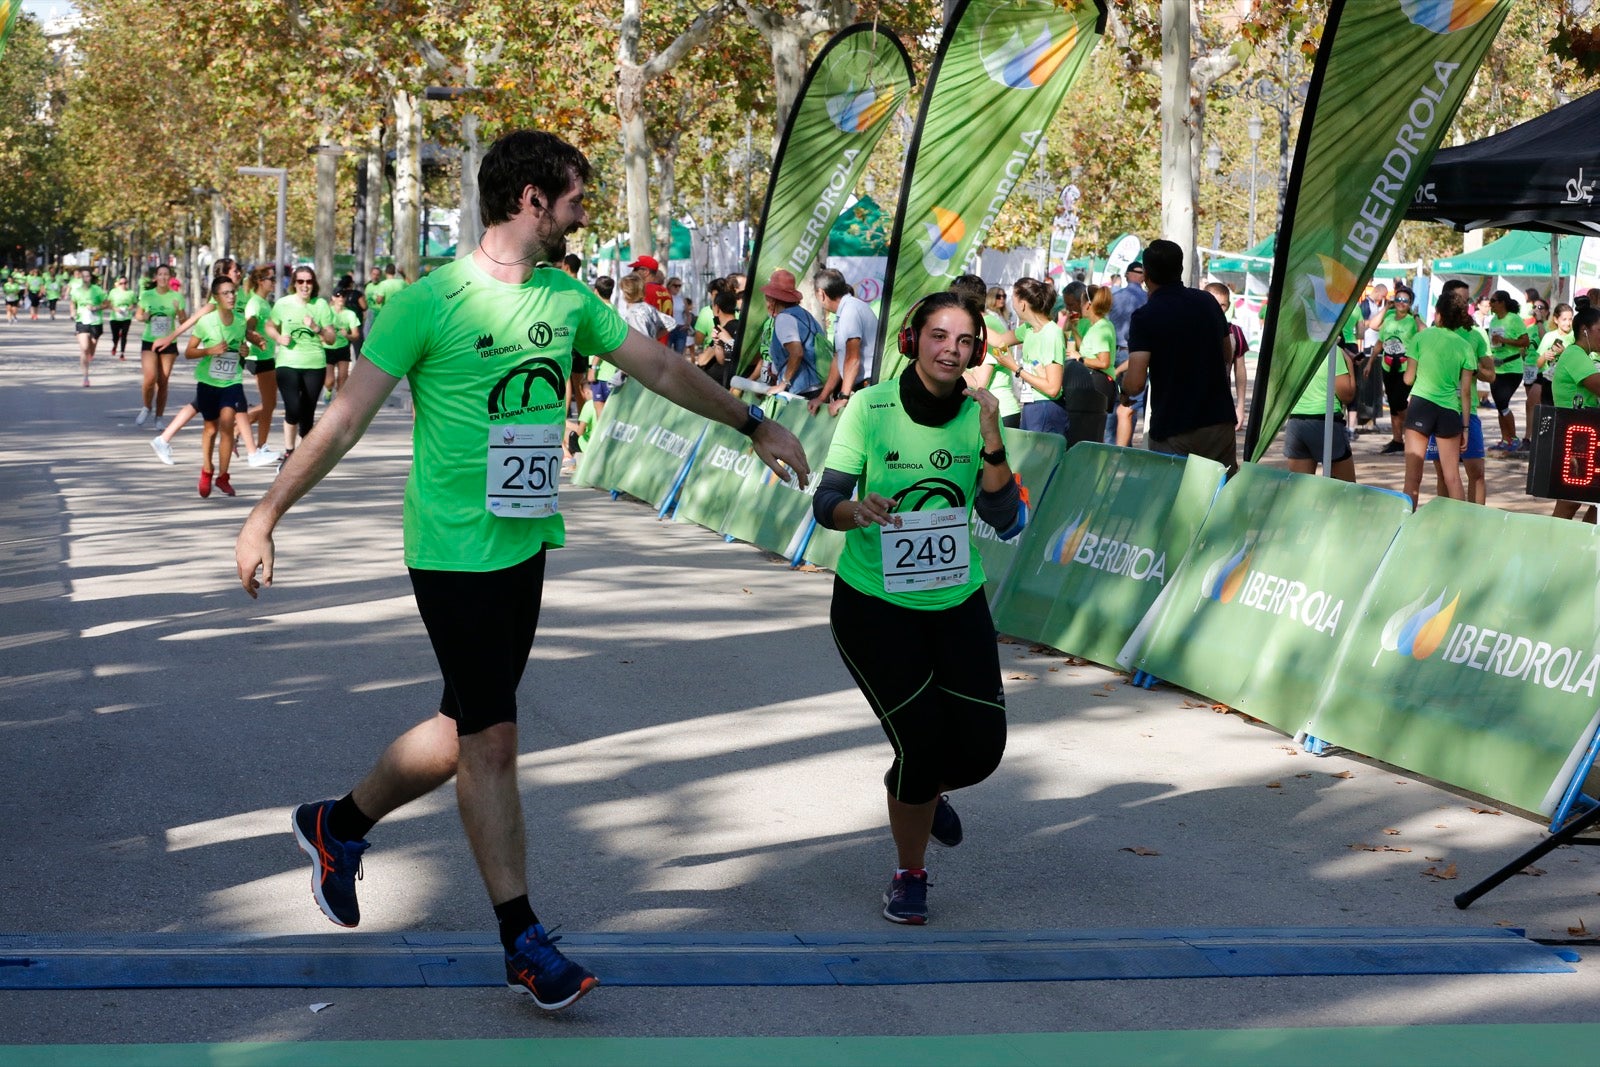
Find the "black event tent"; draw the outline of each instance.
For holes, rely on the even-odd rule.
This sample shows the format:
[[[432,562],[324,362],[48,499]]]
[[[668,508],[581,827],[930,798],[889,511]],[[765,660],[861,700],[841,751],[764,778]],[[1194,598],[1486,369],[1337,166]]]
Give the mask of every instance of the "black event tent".
[[[1494,136],[1437,152],[1423,178],[1406,218],[1441,223],[1462,231],[1493,227],[1593,236],[1600,233],[1600,92],[1593,93]]]

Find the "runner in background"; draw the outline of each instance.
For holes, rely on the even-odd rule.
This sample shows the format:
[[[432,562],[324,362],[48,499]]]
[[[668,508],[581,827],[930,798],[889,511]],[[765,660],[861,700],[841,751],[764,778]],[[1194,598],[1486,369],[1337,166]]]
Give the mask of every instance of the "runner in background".
[[[87,269],[81,269],[77,284],[69,289],[69,307],[75,323],[75,337],[79,347],[83,387],[90,387],[89,370],[104,328],[103,323],[104,313],[112,307],[105,290],[95,283],[92,273]]]
[[[1487,326],[1496,373],[1490,389],[1498,416],[1501,441],[1489,448],[1496,451],[1517,452],[1526,446],[1518,437],[1510,401],[1522,380],[1525,356],[1530,347],[1529,331],[1520,316],[1520,303],[1503,290],[1497,290],[1489,299],[1489,320]]]
[[[109,319],[111,327],[111,350],[117,354],[119,360],[125,360],[127,341],[137,301],[137,294],[128,287],[128,279],[124,276],[119,276],[108,295],[110,306]]]
[[[1349,352],[1341,346],[1332,346],[1328,351],[1321,368],[1308,384],[1292,408],[1285,425],[1283,451],[1289,471],[1314,476],[1320,463],[1326,468],[1324,444],[1326,433],[1327,377],[1330,369],[1342,368],[1335,376],[1335,394],[1332,477],[1348,482],[1356,482],[1356,476],[1349,431],[1344,415],[1344,406],[1353,402],[1356,394],[1355,370]],[[1353,312],[1346,321],[1353,323],[1359,319]]]
[[[1067,411],[1056,402],[1062,390],[1063,367],[1069,351],[1068,337],[1049,313],[1055,302],[1053,287],[1048,281],[1022,277],[1013,286],[1012,297],[1019,319],[1020,354],[1014,357],[1008,350],[998,356],[1000,364],[1008,370],[1017,384],[1018,399],[1021,404],[1021,429],[1065,435],[1067,428]],[[1021,326],[1029,327],[1025,336]]]
[[[1529,325],[1532,348],[1528,352],[1524,369],[1525,417],[1524,425],[1531,440],[1537,406],[1550,402],[1551,393],[1546,361],[1543,357],[1547,349],[1545,342],[1552,336],[1570,332],[1571,309],[1566,305],[1558,305],[1556,317],[1552,318],[1548,302],[1535,294],[1531,297],[1533,312],[1532,321]],[[1561,307],[1568,307],[1567,326],[1561,326],[1559,315]],[[1571,336],[1562,336],[1563,345],[1572,343]]]
[[[25,276],[25,286],[29,301],[30,315],[30,321],[38,321],[40,308],[44,300],[44,287],[45,277],[35,268]]]
[[[1416,507],[1429,438],[1436,438],[1439,468],[1447,496],[1456,499],[1466,499],[1458,466],[1466,435],[1466,415],[1472,411],[1473,377],[1484,373],[1470,343],[1456,332],[1469,323],[1464,302],[1449,292],[1436,305],[1439,324],[1420,331],[1410,342],[1405,382],[1411,389],[1405,432],[1405,491]]]
[[[1010,370],[997,359],[998,353],[1007,346],[1000,338],[1014,335],[1007,320],[1006,292],[1003,287],[995,286],[987,289],[984,305],[984,319],[986,336],[985,355],[982,364],[967,373],[968,385],[989,390],[996,398],[1003,428],[1020,429],[1021,405],[1017,398]]]
[[[270,316],[276,285],[276,269],[270,265],[259,265],[250,272],[248,280],[248,297],[243,306],[249,348],[244,364],[246,372],[254,377],[260,397],[260,404],[250,409],[249,419],[253,427],[253,439],[258,450],[268,451],[273,417],[277,402],[277,383],[275,358],[276,344],[266,335],[265,325]]]
[[[224,274],[214,279],[208,304],[211,309],[197,321],[185,352],[185,358],[199,361],[195,366],[196,394],[193,404],[203,418],[201,470],[197,488],[201,498],[210,497],[215,469],[215,487],[226,496],[236,496],[228,475],[237,418],[249,410],[242,386],[242,351],[245,335],[245,320],[234,312],[237,302],[237,283]],[[214,467],[214,445],[217,456]]]
[[[143,426],[154,414],[156,430],[163,429],[170,377],[177,358],[176,345],[169,341],[158,344],[160,340],[176,334],[175,326],[186,316],[182,296],[171,289],[172,270],[163,264],[155,269],[153,288],[141,292],[136,306],[135,320],[145,324],[141,344],[141,409],[135,419],[135,426]]]
[[[882,726],[895,755],[883,778],[897,861],[883,899],[883,916],[896,924],[922,925],[928,922],[926,852],[929,837],[952,848],[964,835],[947,793],[982,782],[998,767],[1006,744],[1005,705],[994,628],[985,597],[983,564],[968,542],[972,511],[1008,539],[1017,535],[1020,492],[1006,457],[997,401],[989,391],[967,385],[963,375],[983,358],[982,309],[953,292],[940,292],[920,300],[903,323],[901,350],[910,361],[898,378],[870,386],[842,413],[812,506],[818,524],[846,533],[830,611],[831,631],[845,665]]]
[[[1406,286],[1396,284],[1391,299],[1378,298],[1374,303],[1374,309],[1365,326],[1377,333],[1377,344],[1372,358],[1381,358],[1383,382],[1391,420],[1392,438],[1380,451],[1380,455],[1404,453],[1403,429],[1409,394],[1405,381],[1406,358],[1409,342],[1423,326],[1414,308],[1414,292]]]
[[[301,265],[294,268],[291,278],[292,292],[276,301],[265,325],[265,334],[277,345],[274,357],[278,389],[285,408],[283,461],[287,462],[300,439],[309,433],[314,425],[316,409],[327,377],[326,346],[335,341],[331,307],[319,295],[319,287],[313,267]]]
[[[1225,283],[1214,282],[1203,286],[1217,301],[1227,322],[1234,344],[1229,385],[1235,399],[1236,429],[1243,427],[1246,419],[1247,373],[1245,361],[1249,346],[1244,330],[1232,319],[1232,291]]]
[[[1095,288],[1085,308],[1084,321],[1086,328],[1078,346],[1078,360],[1097,373],[1094,378],[1097,389],[1106,400],[1107,414],[1115,406],[1117,387],[1113,376],[1116,347],[1115,328],[1108,317],[1113,303],[1113,292],[1108,285]],[[1236,358],[1235,367],[1238,371],[1241,391],[1243,387],[1243,361]]]
[[[331,299],[331,318],[335,337],[333,345],[325,345],[328,375],[325,382],[324,399],[331,401],[348,378],[352,356],[352,349],[360,336],[360,318],[348,306],[348,290],[341,289],[334,292]]]

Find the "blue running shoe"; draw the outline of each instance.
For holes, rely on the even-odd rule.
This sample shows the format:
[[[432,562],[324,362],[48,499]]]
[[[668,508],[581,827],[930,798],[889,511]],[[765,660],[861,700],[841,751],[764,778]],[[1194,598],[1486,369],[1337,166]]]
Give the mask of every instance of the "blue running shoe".
[[[927,874],[925,870],[908,870],[901,874],[896,874],[883,898],[885,905],[883,916],[893,922],[910,925],[925,925],[928,919],[927,898]]]
[[[963,841],[962,825],[959,817],[949,802],[947,795],[941,795],[935,811],[931,829],[931,837],[945,847],[955,847]]]
[[[324,914],[335,924],[352,928],[358,925],[360,916],[354,883],[362,876],[362,855],[369,846],[365,840],[341,842],[328,833],[328,817],[336,801],[327,801],[303,804],[294,810],[292,824],[299,847],[312,861],[312,888],[315,899]]]
[[[600,980],[583,967],[567,959],[553,944],[561,938],[548,936],[542,924],[535,924],[517,938],[514,950],[506,955],[506,981],[509,988],[520,994],[530,995],[539,1008],[549,1011],[559,1010],[571,1004],[597,986]]]

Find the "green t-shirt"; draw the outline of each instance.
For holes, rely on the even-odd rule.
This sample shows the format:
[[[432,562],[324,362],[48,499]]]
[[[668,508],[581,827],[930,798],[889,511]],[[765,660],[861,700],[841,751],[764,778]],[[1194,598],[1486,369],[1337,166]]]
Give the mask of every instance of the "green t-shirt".
[[[374,285],[369,286],[367,292],[369,307],[377,312],[389,306],[392,297],[407,287],[407,283],[397,275],[392,277],[388,277]]]
[[[1480,327],[1474,326],[1457,328],[1455,333],[1467,341],[1473,352],[1475,360],[1479,360],[1490,355],[1489,341],[1487,333]]]
[[[30,293],[37,293],[42,291],[44,282],[43,276],[35,272],[26,275],[26,287]]]
[[[222,354],[200,357],[196,365],[195,374],[197,382],[219,387],[240,383],[242,379],[241,349],[244,343],[246,324],[244,316],[234,313],[231,323],[223,324],[221,310],[208,312],[195,323],[192,336],[201,347],[209,348],[221,343],[227,343],[227,350]]]
[[[326,350],[323,345],[320,329],[332,325],[332,310],[329,304],[320,297],[308,303],[294,294],[281,297],[273,306],[269,318],[280,333],[291,340],[288,346],[279,346],[274,357],[277,366],[293,369],[315,370],[326,366]],[[306,326],[305,321],[308,315],[315,326]]]
[[[1402,357],[1406,355],[1410,340],[1420,331],[1421,327],[1418,317],[1412,314],[1399,316],[1392,308],[1386,311],[1377,332],[1381,349],[1384,353],[1385,366],[1392,369],[1403,365]]]
[[[456,571],[491,571],[521,563],[545,546],[564,544],[564,517],[512,518],[491,513],[487,502],[489,433],[519,425],[565,425],[565,390],[574,351],[609,354],[623,343],[628,329],[619,315],[579,281],[556,268],[539,268],[520,286],[492,279],[468,257],[443,266],[395,295],[375,324],[362,352],[380,371],[409,378],[415,407],[414,459],[405,494],[405,560],[410,567]]]
[[[1551,382],[1555,406],[1559,408],[1592,408],[1600,406],[1600,398],[1582,385],[1583,381],[1600,369],[1593,355],[1576,344],[1568,343],[1548,376]]]
[[[1020,412],[1021,406],[1016,397],[1012,373],[994,358],[1001,346],[989,345],[986,352],[985,363],[993,367],[993,371],[988,388],[997,397],[999,414],[1003,418]],[[986,335],[992,337],[1007,332],[1007,325],[999,315],[992,311],[984,311]]]
[[[20,294],[22,290],[22,284],[14,277],[7,277],[4,281],[3,286],[3,290],[7,300],[11,301],[20,299]]]
[[[1538,350],[1538,356],[1543,357],[1550,353],[1559,342],[1565,348],[1574,345],[1575,337],[1572,331],[1562,331],[1553,327],[1540,339]],[[1538,373],[1549,379],[1553,373],[1558,357],[1552,357],[1539,368]]]
[[[182,303],[180,294],[167,290],[151,289],[140,293],[137,305],[147,315],[142,340],[152,342],[171,333],[181,319]]]
[[[50,300],[58,300],[62,294],[63,283],[57,279],[53,278],[48,280],[44,284],[44,291],[45,299]]]
[[[248,320],[255,319],[255,330],[262,340],[265,347],[257,348],[251,345],[257,359],[272,359],[276,349],[276,342],[266,334],[264,327],[271,314],[272,302],[258,294],[252,293],[243,306],[243,317],[248,325]],[[240,306],[236,300],[236,308]]]
[[[1336,347],[1332,347],[1327,353],[1318,373],[1310,380],[1289,414],[1296,416],[1313,416],[1320,417],[1326,415],[1327,397],[1327,381],[1330,365],[1335,368],[1335,374],[1346,374],[1343,353]],[[1336,415],[1342,414],[1344,410],[1335,393],[1334,400],[1334,411]]]
[[[1079,347],[1080,355],[1085,359],[1105,353],[1110,353],[1110,361],[1105,368],[1091,368],[1109,377],[1113,375],[1115,367],[1116,340],[1115,327],[1108,318],[1103,318],[1091,324],[1081,340]]]
[[[337,332],[333,343],[324,345],[327,350],[340,349],[349,346],[350,342],[349,337],[343,332],[352,329],[359,330],[361,325],[360,316],[350,308],[331,310],[331,323]]]
[[[1476,371],[1477,357],[1471,344],[1456,333],[1441,327],[1430,327],[1419,332],[1409,345],[1409,353],[1417,362],[1416,376],[1411,395],[1428,401],[1448,410],[1461,413],[1460,383],[1462,371]]]
[[[1053,364],[1065,364],[1065,334],[1056,322],[1050,321],[1032,331],[1022,340],[1019,367],[1037,376],[1043,373],[1043,368]],[[1044,395],[1025,382],[1019,375],[1017,379],[1017,390],[1022,404],[1055,398]]]
[[[715,331],[715,322],[713,312],[709,302],[699,309],[692,330],[705,338],[708,343]]]
[[[581,428],[578,433],[578,438],[580,445],[586,448],[592,437],[597,417],[592,399],[584,402],[577,419]]]
[[[982,446],[978,404],[966,401],[952,421],[941,427],[924,427],[912,421],[902,409],[898,379],[862,389],[840,415],[824,466],[859,478],[858,495],[876,492],[897,502],[897,512],[960,509],[969,515],[978,491],[982,462],[979,453]],[[886,591],[882,551],[883,527],[848,530],[836,574],[857,591],[907,608],[938,611],[961,603],[985,582],[982,564],[977,549],[970,550],[968,580],[963,584],[895,593]]]
[[[134,307],[137,301],[137,294],[121,285],[113,287],[107,296],[111,303],[110,318],[114,321],[127,321],[132,318]]]
[[[75,321],[88,325],[99,325],[103,322],[101,306],[107,301],[107,294],[98,284],[88,286],[76,286],[69,292],[75,311]]]
[[[1489,328],[1491,336],[1491,351],[1495,361],[1496,374],[1521,374],[1523,370],[1525,349],[1519,349],[1507,344],[1493,345],[1493,333],[1501,332],[1508,341],[1528,336],[1528,329],[1519,316],[1509,313],[1492,319]]]

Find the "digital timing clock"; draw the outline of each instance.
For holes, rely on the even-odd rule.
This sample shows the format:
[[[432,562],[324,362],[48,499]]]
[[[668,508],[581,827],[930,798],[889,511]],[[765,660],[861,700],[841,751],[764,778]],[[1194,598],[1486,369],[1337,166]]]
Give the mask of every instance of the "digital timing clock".
[[[1570,409],[1541,406],[1536,409],[1533,430],[1533,443],[1527,482],[1527,494],[1537,497],[1600,504],[1600,409]]]

